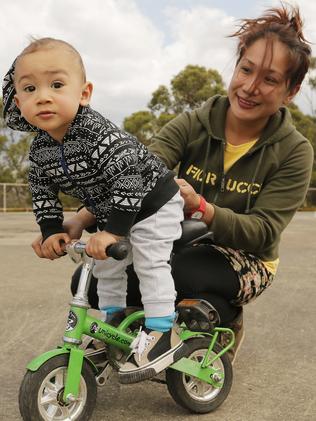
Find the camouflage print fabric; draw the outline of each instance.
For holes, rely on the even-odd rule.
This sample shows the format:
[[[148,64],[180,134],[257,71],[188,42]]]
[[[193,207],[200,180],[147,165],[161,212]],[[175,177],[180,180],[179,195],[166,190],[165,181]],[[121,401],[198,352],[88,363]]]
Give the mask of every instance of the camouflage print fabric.
[[[237,274],[240,282],[240,290],[237,297],[231,303],[237,306],[241,306],[250,302],[257,298],[269,285],[270,287],[275,275],[268,271],[261,260],[257,257],[241,250],[237,250],[226,247],[217,246],[212,245],[225,256]]]

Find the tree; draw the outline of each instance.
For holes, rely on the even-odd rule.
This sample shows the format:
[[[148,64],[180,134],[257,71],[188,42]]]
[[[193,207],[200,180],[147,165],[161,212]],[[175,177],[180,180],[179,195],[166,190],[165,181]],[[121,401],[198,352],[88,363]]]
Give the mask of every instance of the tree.
[[[5,122],[2,116],[3,114],[3,104],[1,99],[0,102],[0,174],[0,182],[23,183],[27,183],[28,161],[28,151],[34,134],[24,133],[17,133],[6,127]]]
[[[143,143],[147,145],[150,141],[151,137],[161,129],[166,123],[185,110],[191,110],[200,106],[210,97],[216,94],[225,94],[224,83],[220,75],[216,70],[194,65],[189,65],[171,80],[169,89],[163,85],[159,86],[153,93],[150,101],[148,104],[148,110],[138,111],[125,118],[123,123],[124,129],[134,135]]]
[[[146,145],[148,144],[153,132],[152,128],[154,123],[153,121],[155,118],[153,114],[149,111],[141,111],[133,113],[130,117],[125,118],[124,123],[124,129],[130,133],[134,134],[138,139],[141,142]]]
[[[312,187],[316,187],[316,127],[316,110],[313,103],[312,99],[312,95],[310,100],[312,111],[312,116],[307,119],[308,121],[303,117],[298,112],[294,112],[293,119],[297,119],[297,124],[301,126],[302,132],[311,142],[313,146],[314,150],[314,163],[311,184]],[[316,93],[316,57],[312,57],[310,67],[308,74],[308,83],[312,91]]]
[[[306,95],[307,100],[308,100],[310,105],[311,113],[314,117],[316,115],[316,111],[314,99],[315,99],[314,94],[316,91],[316,57],[312,57],[309,69],[307,76],[307,82],[310,88],[310,92]]]
[[[225,90],[223,85],[223,81],[219,73],[215,70],[209,69],[199,66],[188,65],[187,67],[172,79],[171,83],[174,100],[174,110],[178,113],[188,109],[190,110],[198,107],[202,105],[202,103],[212,96],[218,94],[224,94]]]
[[[34,133],[29,133],[17,132],[12,130],[6,126],[3,116],[3,103],[0,98],[0,183],[27,183],[29,166],[28,156],[31,143],[34,137]],[[8,207],[17,208],[31,208],[31,200],[30,193],[28,188],[23,188],[17,185],[7,188],[7,202]],[[64,208],[77,208],[80,204],[78,200],[60,193],[60,200],[62,201]],[[1,198],[2,190],[0,192],[0,207],[3,199]]]
[[[310,75],[308,81],[308,83],[312,89],[316,90],[316,75],[314,75],[314,71],[316,70],[316,57],[312,57],[310,67],[309,73]]]
[[[303,113],[298,107],[298,106],[293,103],[292,102],[289,106],[294,124],[299,132],[303,134],[311,143],[313,147],[315,153],[314,160],[312,177],[310,187],[316,187],[316,117],[307,115]]]

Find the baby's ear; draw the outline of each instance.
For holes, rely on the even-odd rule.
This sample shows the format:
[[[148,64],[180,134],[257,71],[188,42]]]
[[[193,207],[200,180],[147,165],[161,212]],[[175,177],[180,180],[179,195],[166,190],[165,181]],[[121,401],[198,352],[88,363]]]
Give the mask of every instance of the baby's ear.
[[[80,101],[80,105],[84,106],[89,104],[91,97],[93,89],[93,85],[91,82],[87,82],[83,85],[81,99]]]
[[[16,93],[14,96],[14,100],[17,107],[20,109],[20,104],[19,99]]]

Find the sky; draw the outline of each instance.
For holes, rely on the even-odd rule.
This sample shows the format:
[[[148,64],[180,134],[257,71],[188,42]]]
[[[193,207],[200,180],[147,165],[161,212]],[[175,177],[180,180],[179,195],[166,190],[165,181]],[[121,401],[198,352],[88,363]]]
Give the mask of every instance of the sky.
[[[218,70],[222,76],[227,88],[235,61],[236,40],[226,37],[237,28],[238,19],[256,17],[269,7],[279,5],[279,1],[245,0],[92,0],[2,0],[0,20],[1,45],[0,52],[0,75],[2,79],[16,56],[27,46],[31,37],[52,37],[62,39],[70,43],[81,53],[86,69],[88,79],[93,83],[94,88],[91,106],[115,123],[121,126],[124,118],[137,111],[146,109],[152,93],[161,85],[169,85],[171,79],[189,64],[199,65]],[[313,43],[313,55],[316,56],[316,2],[309,0],[296,0],[295,4],[299,6],[305,22],[305,37]],[[305,87],[297,99],[297,103],[304,112],[310,112],[309,90]]]

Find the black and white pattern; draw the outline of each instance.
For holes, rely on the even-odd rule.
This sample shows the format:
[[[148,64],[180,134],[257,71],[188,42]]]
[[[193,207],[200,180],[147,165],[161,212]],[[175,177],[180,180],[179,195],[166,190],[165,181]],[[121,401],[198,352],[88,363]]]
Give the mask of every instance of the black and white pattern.
[[[89,107],[81,107],[73,123],[61,144],[52,139],[46,132],[40,131],[37,135],[32,144],[30,152],[30,165],[29,180],[37,222],[41,223],[45,218],[54,218],[62,220],[62,210],[58,197],[59,191],[77,198],[90,210],[95,214],[99,225],[105,224],[110,214],[117,211],[130,213],[127,223],[130,227],[132,221],[141,208],[143,199],[155,186],[158,180],[166,176],[169,172],[161,161],[153,155],[133,137],[117,128],[114,124]]]

